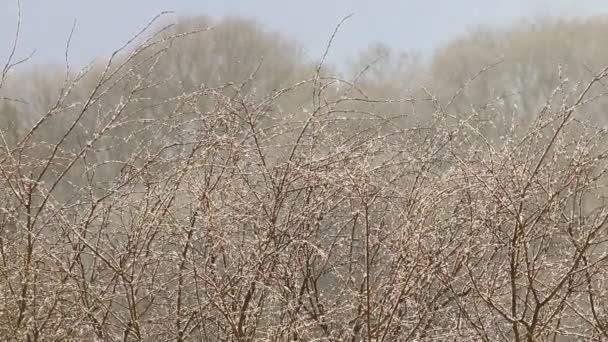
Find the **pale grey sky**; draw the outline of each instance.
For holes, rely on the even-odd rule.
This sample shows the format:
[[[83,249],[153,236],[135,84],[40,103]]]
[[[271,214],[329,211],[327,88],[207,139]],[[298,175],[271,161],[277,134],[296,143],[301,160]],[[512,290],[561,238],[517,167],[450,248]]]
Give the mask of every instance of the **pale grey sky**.
[[[608,0],[400,0],[309,0],[305,1],[273,0],[48,0],[22,0],[23,20],[19,56],[24,56],[30,51],[37,49],[34,62],[61,62],[67,36],[75,18],[77,25],[71,52],[72,63],[81,64],[97,56],[107,55],[147,23],[150,19],[163,10],[173,10],[178,14],[206,14],[215,17],[234,14],[257,18],[266,28],[281,31],[299,41],[311,58],[318,59],[329,36],[340,19],[351,12],[355,14],[342,29],[332,50],[330,61],[338,63],[354,55],[373,41],[381,41],[398,50],[417,50],[426,52],[473,27],[481,24],[504,25],[521,18],[548,15],[591,15],[608,13]],[[0,0],[0,59],[6,57],[15,27],[16,0]]]

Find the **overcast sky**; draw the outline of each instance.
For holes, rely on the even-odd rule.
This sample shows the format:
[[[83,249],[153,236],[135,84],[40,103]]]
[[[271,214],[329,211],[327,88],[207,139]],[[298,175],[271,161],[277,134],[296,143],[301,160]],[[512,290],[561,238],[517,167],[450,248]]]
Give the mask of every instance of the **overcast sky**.
[[[71,63],[81,64],[97,56],[107,55],[145,25],[153,17],[161,11],[171,10],[179,14],[205,14],[217,17],[234,14],[257,18],[267,29],[278,30],[294,38],[302,44],[309,57],[316,59],[320,56],[328,38],[340,19],[350,13],[355,13],[341,31],[333,48],[330,61],[338,63],[354,55],[373,41],[381,41],[396,49],[403,50],[416,50],[427,53],[437,46],[472,27],[482,24],[505,25],[521,18],[550,15],[591,15],[608,13],[608,1],[600,0],[382,0],[218,0],[22,0],[23,19],[19,55],[23,56],[35,49],[35,62],[62,62],[66,38],[75,19],[77,23],[71,54]],[[16,15],[16,0],[0,0],[0,58],[6,58],[14,32]]]

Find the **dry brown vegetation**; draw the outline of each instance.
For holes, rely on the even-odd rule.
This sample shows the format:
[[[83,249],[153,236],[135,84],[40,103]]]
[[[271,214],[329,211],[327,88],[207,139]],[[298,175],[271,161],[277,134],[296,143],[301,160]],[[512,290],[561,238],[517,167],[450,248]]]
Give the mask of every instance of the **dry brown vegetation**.
[[[595,341],[608,340],[608,209],[605,204],[608,145],[603,116],[606,70],[606,21],[545,21],[503,31],[479,30],[438,50],[429,66],[413,55],[397,55],[381,45],[372,46],[352,66],[352,77],[340,77],[328,65],[303,58],[297,45],[244,19],[232,18],[217,22],[195,16],[149,33],[148,29],[104,62],[93,63],[79,72],[59,68],[54,72],[22,69],[15,57],[7,61],[0,77],[0,335],[2,340],[55,341]]]

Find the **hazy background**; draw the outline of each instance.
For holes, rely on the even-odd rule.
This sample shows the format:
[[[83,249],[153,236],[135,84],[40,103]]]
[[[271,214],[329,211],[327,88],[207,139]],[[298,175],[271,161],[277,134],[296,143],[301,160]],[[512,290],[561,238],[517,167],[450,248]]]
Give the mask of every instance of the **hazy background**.
[[[228,15],[239,15],[255,18],[268,29],[278,30],[295,39],[303,45],[308,57],[315,59],[319,57],[332,31],[341,18],[351,13],[355,14],[343,28],[329,58],[331,62],[338,64],[354,56],[371,42],[380,41],[397,50],[417,50],[426,54],[435,47],[472,27],[485,24],[504,25],[521,18],[553,15],[594,15],[608,12],[608,2],[600,0],[513,0],[506,1],[468,0],[395,1],[333,0],[288,1],[280,0],[224,0],[220,1],[172,0],[114,0],[98,1],[66,0],[22,0],[23,19],[22,36],[18,52],[20,57],[36,49],[35,62],[62,62],[65,42],[73,22],[78,20],[71,53],[71,63],[81,64],[97,56],[107,55],[161,11],[175,11],[178,15],[205,14],[217,17]],[[9,42],[15,34],[16,0],[0,0],[0,40]],[[0,58],[5,59],[8,52],[9,44],[0,44]]]

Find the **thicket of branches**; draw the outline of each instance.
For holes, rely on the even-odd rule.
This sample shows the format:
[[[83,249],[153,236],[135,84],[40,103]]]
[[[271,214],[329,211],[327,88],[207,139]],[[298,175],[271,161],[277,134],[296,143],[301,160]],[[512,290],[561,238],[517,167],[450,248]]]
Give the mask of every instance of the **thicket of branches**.
[[[104,62],[94,63],[77,72],[70,70],[9,72],[22,66],[13,54],[0,73],[0,335],[3,340],[51,341],[70,340],[111,341],[597,341],[608,339],[608,210],[605,204],[608,146],[601,120],[607,71],[599,66],[608,53],[589,54],[599,61],[579,60],[580,51],[593,45],[578,36],[590,27],[599,32],[608,28],[599,18],[589,22],[545,22],[520,30],[478,31],[441,49],[426,68],[416,56],[398,55],[377,44],[352,64],[352,76],[339,76],[328,65],[304,59],[297,45],[244,19],[232,18],[216,23],[207,18],[187,18],[149,34],[148,28]],[[561,29],[585,47],[554,40],[555,49],[536,44]],[[537,55],[542,52],[556,56],[557,61]]]

